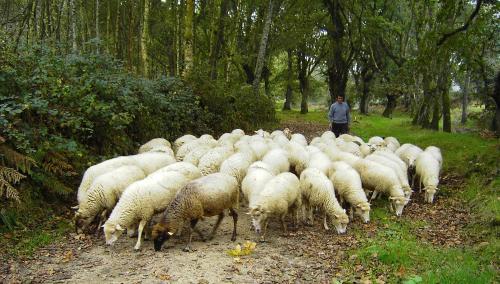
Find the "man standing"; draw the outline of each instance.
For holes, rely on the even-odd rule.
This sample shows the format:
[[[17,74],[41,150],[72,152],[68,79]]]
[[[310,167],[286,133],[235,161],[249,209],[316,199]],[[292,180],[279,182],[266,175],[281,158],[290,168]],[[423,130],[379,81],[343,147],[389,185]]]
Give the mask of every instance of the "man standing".
[[[334,133],[336,137],[342,134],[347,133],[349,129],[348,126],[350,119],[349,110],[349,106],[345,103],[343,101],[344,98],[340,96],[337,96],[337,101],[331,105],[328,116],[330,123],[330,128]]]

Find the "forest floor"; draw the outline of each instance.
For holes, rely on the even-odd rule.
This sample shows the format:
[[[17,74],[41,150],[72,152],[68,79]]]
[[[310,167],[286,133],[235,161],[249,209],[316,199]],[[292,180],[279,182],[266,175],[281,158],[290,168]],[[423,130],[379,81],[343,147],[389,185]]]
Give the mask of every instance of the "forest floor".
[[[415,276],[417,269],[397,260],[396,269],[388,269],[384,264],[391,263],[391,258],[405,257],[404,249],[371,250],[374,244],[383,245],[385,237],[389,240],[413,239],[420,244],[438,249],[461,248],[475,242],[465,234],[464,228],[470,221],[471,215],[462,200],[446,195],[437,195],[435,204],[425,204],[421,194],[416,193],[414,197],[404,210],[403,217],[397,218],[389,214],[386,201],[378,200],[373,205],[372,221],[365,225],[357,219],[349,224],[347,234],[341,235],[323,229],[320,216],[316,216],[314,226],[303,226],[297,230],[291,230],[285,237],[277,220],[270,221],[267,242],[260,244],[251,228],[251,223],[245,207],[239,209],[238,233],[237,242],[231,242],[232,218],[225,217],[213,241],[202,242],[195,233],[192,245],[193,252],[182,252],[186,239],[185,235],[166,243],[160,252],[155,252],[151,241],[145,241],[140,251],[132,250],[136,240],[123,235],[113,246],[106,246],[102,237],[69,233],[56,242],[38,250],[30,257],[9,260],[0,264],[0,283],[58,282],[71,283],[289,283],[389,283],[418,280]],[[325,125],[314,123],[291,123],[286,126],[309,137],[323,133]],[[238,244],[242,245],[247,241],[256,241],[256,247],[250,255],[238,257],[229,256],[228,252]],[[452,175],[445,175],[441,181],[446,187],[455,191],[461,191],[461,179]],[[209,218],[197,224],[207,234],[215,219]]]

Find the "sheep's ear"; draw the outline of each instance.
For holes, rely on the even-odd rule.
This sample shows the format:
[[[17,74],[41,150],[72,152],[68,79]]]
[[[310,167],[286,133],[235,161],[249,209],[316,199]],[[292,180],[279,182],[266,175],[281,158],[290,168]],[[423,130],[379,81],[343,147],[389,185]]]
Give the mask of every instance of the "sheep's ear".
[[[118,224],[115,226],[116,230],[123,231],[125,230]]]
[[[79,209],[79,205],[74,205],[76,206],[72,206],[71,209],[74,210],[78,210]]]
[[[395,200],[397,198],[393,197],[389,197],[389,200]]]
[[[356,207],[361,208],[362,206],[362,204],[360,203],[356,205]]]
[[[351,141],[354,143],[358,145],[359,146],[361,146],[361,143],[358,141]]]
[[[333,215],[337,218],[341,217],[337,214],[335,214]]]
[[[100,227],[103,228],[105,227],[105,224],[104,224]]]
[[[171,236],[175,234],[172,232],[166,232],[169,233],[167,234]]]

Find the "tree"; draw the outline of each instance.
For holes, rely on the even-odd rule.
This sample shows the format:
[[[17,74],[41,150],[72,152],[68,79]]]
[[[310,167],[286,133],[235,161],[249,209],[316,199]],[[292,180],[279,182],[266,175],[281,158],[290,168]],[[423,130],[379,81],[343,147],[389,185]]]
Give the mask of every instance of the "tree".
[[[269,34],[270,29],[272,21],[273,9],[273,0],[269,0],[269,4],[268,6],[266,20],[264,26],[260,43],[258,55],[256,63],[255,72],[255,77],[252,84],[254,92],[257,95],[259,92],[260,79],[262,74],[262,69],[263,71],[265,57]]]

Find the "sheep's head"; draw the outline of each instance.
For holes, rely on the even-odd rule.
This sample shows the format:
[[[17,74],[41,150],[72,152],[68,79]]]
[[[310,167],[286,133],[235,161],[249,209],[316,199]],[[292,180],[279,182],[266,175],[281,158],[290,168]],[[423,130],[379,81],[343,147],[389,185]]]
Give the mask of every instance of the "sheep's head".
[[[403,211],[404,206],[409,202],[409,199],[403,196],[398,196],[396,197],[389,197],[389,199],[391,202],[392,208],[394,209],[396,216],[401,216]]]
[[[89,216],[83,212],[86,212],[80,208],[75,214],[74,221],[75,221],[75,225],[77,229],[77,232],[86,230],[86,229],[91,222],[93,221],[94,217],[95,216]]]
[[[289,128],[285,128],[283,131],[284,134],[287,138],[288,139],[290,140],[292,133],[292,132]]]
[[[370,205],[369,203],[365,201],[357,204],[354,209],[355,214],[361,218],[362,219],[364,223],[368,223],[370,218]]]
[[[348,222],[349,224],[349,218],[344,208],[342,213],[336,213],[331,216],[331,220],[330,220],[332,224],[336,229],[338,234],[342,234],[346,233],[347,227]]]
[[[424,198],[427,203],[433,203],[434,196],[437,191],[437,187],[435,186],[427,186],[424,188],[425,194]]]
[[[260,235],[262,227],[262,224],[267,220],[268,216],[268,212],[260,207],[261,206],[255,206],[257,207],[250,208],[250,210],[249,214],[251,215],[252,219],[252,224],[254,228],[256,233]]]
[[[103,229],[107,245],[112,245],[119,237],[124,231],[124,227],[123,229],[119,224],[115,224],[107,222],[102,226]]]
[[[171,228],[171,226],[163,222],[161,222],[153,226],[152,233],[152,238],[154,243],[154,247],[155,251],[160,251],[162,246],[166,240],[167,241],[176,231],[176,229]]]
[[[406,185],[402,187],[405,197],[406,199],[407,197],[407,200],[405,204],[406,206],[410,200],[411,194],[412,196],[413,191],[409,185]]]

